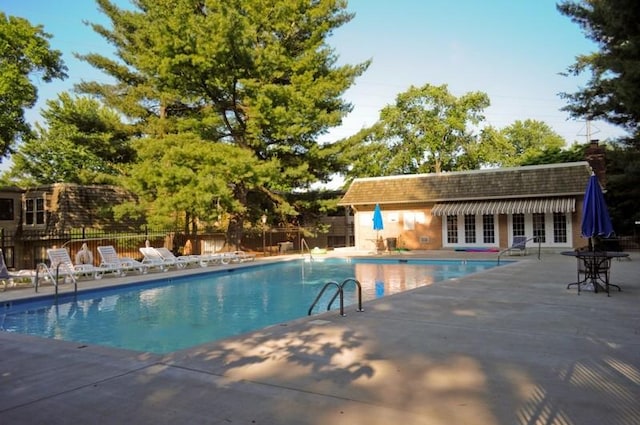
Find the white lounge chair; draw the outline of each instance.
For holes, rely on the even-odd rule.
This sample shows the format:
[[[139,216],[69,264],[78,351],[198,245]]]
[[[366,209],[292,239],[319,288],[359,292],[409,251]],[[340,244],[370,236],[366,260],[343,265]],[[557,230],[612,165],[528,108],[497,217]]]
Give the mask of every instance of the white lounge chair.
[[[140,274],[147,274],[147,266],[144,264],[134,259],[127,257],[119,257],[114,247],[110,245],[108,246],[98,246],[97,250],[101,258],[101,262],[99,266],[100,267],[115,269],[120,276],[125,276],[128,271],[136,270]]]
[[[254,261],[256,257],[255,254],[246,253],[245,251],[237,250],[230,253],[232,262],[245,262]]]
[[[157,269],[162,271],[166,271],[173,266],[177,266],[175,261],[166,261],[155,248],[146,246],[139,249],[143,256],[142,263],[147,266],[148,270]]]
[[[209,265],[229,264],[232,258],[232,256],[225,253],[204,253],[200,255],[203,262]]]
[[[0,283],[3,284],[5,291],[7,287],[14,286],[16,280],[30,279],[32,285],[35,285],[36,274],[35,270],[22,270],[15,272],[10,272],[7,267],[4,259],[4,255],[2,250],[0,248]]]
[[[115,269],[101,268],[96,267],[91,264],[74,264],[66,248],[52,248],[47,250],[47,253],[50,263],[48,267],[48,271],[50,276],[55,279],[56,276],[68,279],[75,283],[77,279],[84,276],[91,277],[95,279],[99,279],[103,277],[104,273],[111,272],[115,272]]]
[[[11,273],[9,273],[8,269],[6,266],[4,259],[4,255],[1,249],[0,250],[0,280],[4,281],[6,287],[6,281],[10,280],[13,277]]]
[[[207,264],[207,262],[203,260],[200,256],[194,255],[176,256],[168,249],[164,247],[157,247],[159,248],[154,248],[162,257],[166,262],[170,263],[174,263],[178,268],[182,268],[197,264],[204,268]]]

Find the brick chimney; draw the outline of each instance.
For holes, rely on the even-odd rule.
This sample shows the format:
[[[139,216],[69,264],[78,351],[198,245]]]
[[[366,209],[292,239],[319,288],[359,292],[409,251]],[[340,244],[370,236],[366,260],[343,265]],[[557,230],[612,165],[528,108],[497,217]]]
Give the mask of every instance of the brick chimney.
[[[604,187],[606,186],[606,175],[605,152],[605,148],[599,145],[599,140],[595,139],[591,139],[589,145],[585,151],[585,158],[594,172],[598,178],[601,185]]]

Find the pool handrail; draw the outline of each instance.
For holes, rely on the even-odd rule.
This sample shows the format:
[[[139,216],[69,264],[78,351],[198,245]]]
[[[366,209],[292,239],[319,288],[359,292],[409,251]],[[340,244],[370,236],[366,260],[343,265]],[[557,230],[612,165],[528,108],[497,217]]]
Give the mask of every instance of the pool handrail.
[[[541,244],[542,238],[535,236],[528,238],[522,243],[526,246],[526,242],[533,241],[538,244],[538,248],[537,259],[541,261]],[[521,248],[516,248],[512,246],[507,248],[506,248],[499,252],[497,258],[497,264],[500,264],[500,260],[502,255],[515,249],[519,249]]]
[[[333,303],[338,295],[338,294],[342,294],[343,297],[344,291],[344,286],[351,281],[355,283],[358,291],[358,312],[363,312],[364,310],[362,307],[362,290],[360,282],[354,278],[346,278],[340,285],[341,291],[336,292],[330,301],[326,310],[330,310]],[[341,305],[343,302],[341,299]]]
[[[341,285],[334,281],[328,281],[324,286],[315,299],[311,305],[308,311],[309,317],[312,313],[313,309],[324,293],[329,286],[334,285],[337,287],[337,293],[341,293],[340,300],[340,315],[344,317],[344,303],[343,305],[344,300],[342,294],[342,289]],[[329,309],[327,307],[327,312]]]
[[[309,254],[310,261],[314,262],[313,261],[313,258],[311,250],[308,244],[304,238],[302,238],[300,243],[301,247],[301,252],[304,258],[304,249],[305,245]]]
[[[364,310],[362,307],[362,294],[361,285],[359,281],[354,278],[347,278],[340,284],[334,281],[329,281],[326,283],[313,302],[308,311],[308,315],[312,314],[313,309],[324,293],[329,286],[336,286],[337,290],[331,299],[327,306],[327,311],[330,310],[333,303],[338,296],[340,296],[340,315],[344,317],[346,315],[344,312],[344,287],[347,283],[352,282],[356,284],[358,291],[358,312],[363,312]]]

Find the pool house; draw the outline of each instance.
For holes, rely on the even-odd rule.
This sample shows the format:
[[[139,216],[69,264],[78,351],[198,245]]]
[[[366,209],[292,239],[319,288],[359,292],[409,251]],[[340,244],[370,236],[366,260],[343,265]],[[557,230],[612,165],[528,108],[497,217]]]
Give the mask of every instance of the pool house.
[[[537,237],[545,249],[570,249],[586,244],[580,233],[581,212],[585,188],[591,172],[589,162],[580,162],[454,172],[407,175],[354,179],[339,204],[350,207],[353,213],[355,245],[357,250],[374,250],[377,238],[382,238],[387,248],[421,249],[498,250],[510,247],[515,236]],[[373,214],[376,203],[381,206],[383,221],[383,230],[373,230]]]

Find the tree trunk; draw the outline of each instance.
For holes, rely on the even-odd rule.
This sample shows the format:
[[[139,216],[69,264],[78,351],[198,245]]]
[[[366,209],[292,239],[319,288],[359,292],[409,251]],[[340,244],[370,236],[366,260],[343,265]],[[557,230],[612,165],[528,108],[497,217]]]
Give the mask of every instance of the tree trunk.
[[[235,246],[238,249],[242,249],[243,228],[245,219],[245,212],[237,212],[231,217],[227,231],[227,239],[231,245]],[[237,184],[234,189],[235,197],[242,205],[246,206],[247,204],[248,191],[243,184]]]

